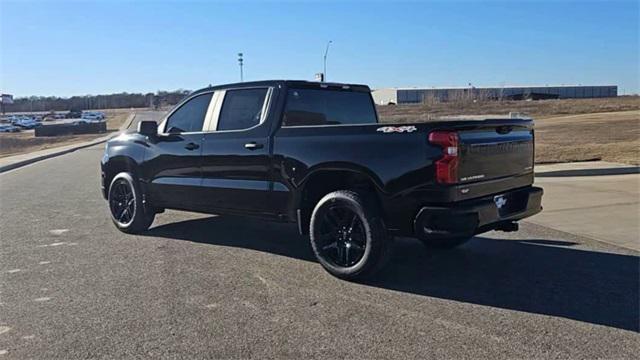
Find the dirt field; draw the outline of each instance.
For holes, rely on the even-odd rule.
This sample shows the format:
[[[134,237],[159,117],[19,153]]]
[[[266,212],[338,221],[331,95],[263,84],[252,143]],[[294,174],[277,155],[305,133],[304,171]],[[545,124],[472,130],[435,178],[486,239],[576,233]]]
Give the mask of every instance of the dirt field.
[[[387,122],[434,121],[439,117],[451,115],[492,114],[506,114],[510,111],[525,113],[536,119],[536,163],[543,163],[600,160],[640,165],[640,97],[629,96],[607,99],[585,99],[533,101],[516,101],[461,104],[444,103],[429,105],[402,105],[378,107],[381,120]]]
[[[628,111],[633,110],[640,110],[640,96],[622,96],[615,98],[586,99],[547,100],[533,101],[488,101],[475,103],[471,102],[445,102],[429,104],[403,105],[379,106],[377,107],[380,118],[383,122],[428,121],[442,116],[455,115],[489,115],[500,114],[504,115],[510,112],[517,112],[529,115],[537,119],[565,115],[573,115],[594,113]]]
[[[79,142],[87,141],[105,136],[105,133],[97,134],[77,135],[53,137],[34,137],[34,130],[30,130],[17,133],[0,133],[0,157],[4,157],[14,155],[31,152],[68,145]],[[118,109],[116,110],[104,110],[107,121],[107,131],[112,132],[117,131],[127,118],[131,112],[130,110]]]
[[[536,163],[544,163],[579,161],[597,159],[607,161],[640,165],[640,111],[626,111],[623,112],[599,113],[545,118],[536,121]]]

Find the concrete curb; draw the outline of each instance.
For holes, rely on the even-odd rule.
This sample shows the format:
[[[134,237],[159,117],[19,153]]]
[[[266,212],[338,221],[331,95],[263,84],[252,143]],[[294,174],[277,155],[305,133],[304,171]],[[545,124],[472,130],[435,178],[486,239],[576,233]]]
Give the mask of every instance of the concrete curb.
[[[51,149],[51,151],[41,155],[35,156],[30,158],[5,165],[0,166],[0,173],[1,173],[28,165],[36,162],[66,154],[73,152],[77,150],[101,144],[118,135],[122,132],[130,127],[137,114],[133,113],[127,119],[116,134],[97,139],[87,142],[77,144],[70,147],[67,147],[61,150]]]
[[[136,116],[136,115],[135,111],[134,113],[130,114],[128,118],[127,119],[119,129],[120,132],[122,132],[128,129],[131,125]]]
[[[540,178],[547,177],[573,177],[598,176],[636,174],[640,173],[640,166],[603,161],[596,161],[582,162],[578,162],[560,163],[540,165],[536,165],[535,172],[535,176]]]
[[[43,160],[55,157],[69,153],[84,148],[96,145],[105,142],[112,137],[107,138],[102,138],[98,140],[91,142],[86,142],[68,149],[66,149],[34,157],[2,166],[0,166],[0,173],[1,173],[21,167]]]
[[[608,168],[586,169],[561,170],[541,172],[540,173],[536,172],[535,175],[537,177],[564,177],[587,176],[598,176],[615,175],[640,174],[640,167],[626,167],[624,168]]]

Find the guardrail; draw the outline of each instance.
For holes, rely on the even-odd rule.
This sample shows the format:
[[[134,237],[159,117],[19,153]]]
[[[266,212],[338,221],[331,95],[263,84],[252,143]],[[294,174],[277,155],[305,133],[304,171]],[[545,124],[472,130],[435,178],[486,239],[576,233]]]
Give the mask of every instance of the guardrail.
[[[87,134],[104,133],[107,131],[106,122],[100,122],[98,123],[82,123],[74,125],[75,124],[61,124],[43,125],[35,128],[35,137],[57,136],[68,135]]]

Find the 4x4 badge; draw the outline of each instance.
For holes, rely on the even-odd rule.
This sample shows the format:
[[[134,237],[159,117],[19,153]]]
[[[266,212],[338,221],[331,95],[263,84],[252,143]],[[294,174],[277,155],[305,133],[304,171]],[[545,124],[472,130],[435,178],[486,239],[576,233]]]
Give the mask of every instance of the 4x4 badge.
[[[402,133],[406,132],[408,133],[416,131],[418,129],[414,126],[401,126],[397,127],[393,126],[384,126],[386,127],[381,127],[377,129],[378,132],[389,133]]]

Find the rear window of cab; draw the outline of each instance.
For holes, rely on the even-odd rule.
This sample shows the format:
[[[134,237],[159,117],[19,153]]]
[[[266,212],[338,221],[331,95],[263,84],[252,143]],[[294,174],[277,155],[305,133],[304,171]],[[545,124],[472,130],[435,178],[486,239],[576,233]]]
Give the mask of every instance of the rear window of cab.
[[[369,124],[378,123],[373,102],[369,93],[365,92],[322,89],[288,89],[286,103],[283,119],[283,126],[309,126]]]

